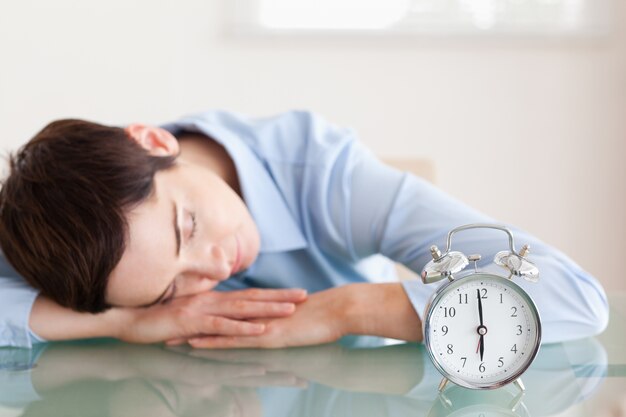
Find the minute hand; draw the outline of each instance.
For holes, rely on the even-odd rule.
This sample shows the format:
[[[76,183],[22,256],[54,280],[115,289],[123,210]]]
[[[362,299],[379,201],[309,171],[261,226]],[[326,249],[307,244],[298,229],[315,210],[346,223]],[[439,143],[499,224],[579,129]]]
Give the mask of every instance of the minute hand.
[[[481,333],[480,330],[484,330],[483,320],[482,303],[481,297],[480,294],[480,289],[477,289],[478,306],[480,323],[479,329],[478,327],[480,337],[479,340],[480,357],[481,361],[483,361],[484,351],[484,333]]]
[[[483,326],[483,320],[482,303],[480,293],[480,289],[477,289],[478,307],[479,312],[480,326]]]

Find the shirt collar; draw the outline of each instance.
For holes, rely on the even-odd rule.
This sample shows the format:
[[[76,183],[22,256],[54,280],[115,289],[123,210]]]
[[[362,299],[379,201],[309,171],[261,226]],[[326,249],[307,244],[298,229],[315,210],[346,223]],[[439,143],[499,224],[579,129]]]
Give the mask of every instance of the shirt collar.
[[[235,163],[244,200],[258,228],[261,240],[260,252],[277,252],[301,249],[308,245],[298,225],[294,219],[284,199],[272,177],[259,158],[246,143],[233,132],[218,121],[205,117],[188,117],[178,121],[160,126],[175,135],[185,131],[202,133],[209,136],[221,144],[227,151]]]

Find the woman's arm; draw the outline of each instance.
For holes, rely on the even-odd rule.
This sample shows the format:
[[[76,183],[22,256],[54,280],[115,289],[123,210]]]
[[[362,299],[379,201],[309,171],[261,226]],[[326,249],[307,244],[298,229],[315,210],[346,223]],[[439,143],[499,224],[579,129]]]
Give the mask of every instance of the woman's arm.
[[[39,295],[35,300],[31,311],[29,322],[30,329],[38,336],[46,340],[52,341],[87,338],[102,337],[115,337],[121,321],[121,313],[116,309],[112,309],[100,314],[79,313],[59,305],[46,297]]]
[[[346,193],[344,205],[348,208],[350,225],[337,230],[348,230],[347,245],[358,258],[379,253],[410,268],[418,274],[431,258],[429,247],[434,244],[444,249],[448,232],[458,226],[471,223],[502,223],[460,201],[424,180],[413,175],[401,172],[378,161],[371,153],[361,150],[355,145],[353,167],[350,171],[350,193]],[[508,224],[513,233],[518,251],[524,243],[531,246],[529,258],[539,268],[540,278],[537,284],[520,279],[516,280],[533,298],[541,315],[543,332],[542,341],[548,343],[588,337],[602,332],[608,323],[608,302],[601,283],[561,251],[529,233]],[[504,270],[492,263],[497,252],[507,249],[507,236],[497,230],[475,229],[455,234],[453,249],[469,254],[479,254],[483,257],[477,266],[481,269],[503,275]],[[422,315],[428,299],[443,282],[424,286],[420,281],[410,280],[402,282],[418,314]],[[524,192],[524,188],[501,191],[500,197],[518,199]],[[371,198],[374,190],[377,198]],[[526,204],[521,198],[519,204]]]
[[[49,341],[102,337],[111,337],[134,343],[151,343],[187,337],[201,333],[207,333],[229,335],[250,335],[262,333],[266,328],[263,324],[249,322],[254,318],[284,317],[293,313],[296,304],[306,299],[306,292],[298,289],[283,290],[249,289],[240,291],[224,292],[211,291],[191,296],[178,298],[169,303],[140,308],[112,308],[100,314],[81,313],[62,307],[46,297],[38,296],[31,311],[29,323],[32,330],[39,336]]]

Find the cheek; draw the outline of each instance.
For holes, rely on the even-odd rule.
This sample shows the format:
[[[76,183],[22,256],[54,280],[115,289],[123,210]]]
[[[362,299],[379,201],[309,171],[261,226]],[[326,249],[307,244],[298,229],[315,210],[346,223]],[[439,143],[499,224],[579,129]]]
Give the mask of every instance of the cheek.
[[[219,284],[219,281],[211,280],[207,278],[191,277],[184,278],[180,278],[176,283],[176,294],[174,298],[196,295],[211,290]]]
[[[255,261],[259,253],[260,247],[260,237],[258,229],[252,218],[250,217],[246,225],[242,243],[242,249],[245,253],[244,252],[243,261],[244,265],[249,266]]]

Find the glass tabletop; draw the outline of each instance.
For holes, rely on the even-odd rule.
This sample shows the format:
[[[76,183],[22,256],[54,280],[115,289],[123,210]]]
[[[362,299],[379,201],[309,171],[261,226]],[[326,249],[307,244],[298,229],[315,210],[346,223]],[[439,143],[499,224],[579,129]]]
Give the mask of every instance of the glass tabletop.
[[[626,293],[611,296],[611,314],[609,327],[600,337],[556,344],[543,345],[535,361],[522,377],[527,390],[523,393],[512,384],[496,390],[474,391],[449,384],[441,395],[437,390],[441,377],[429,359],[423,345],[370,337],[346,337],[338,343],[312,347],[275,350],[195,350],[183,347],[169,348],[158,345],[132,345],[110,340],[42,344],[32,350],[0,348],[0,416],[266,416],[270,417],[333,416],[469,416],[480,417],[503,416],[575,416],[616,417],[626,416]]]

